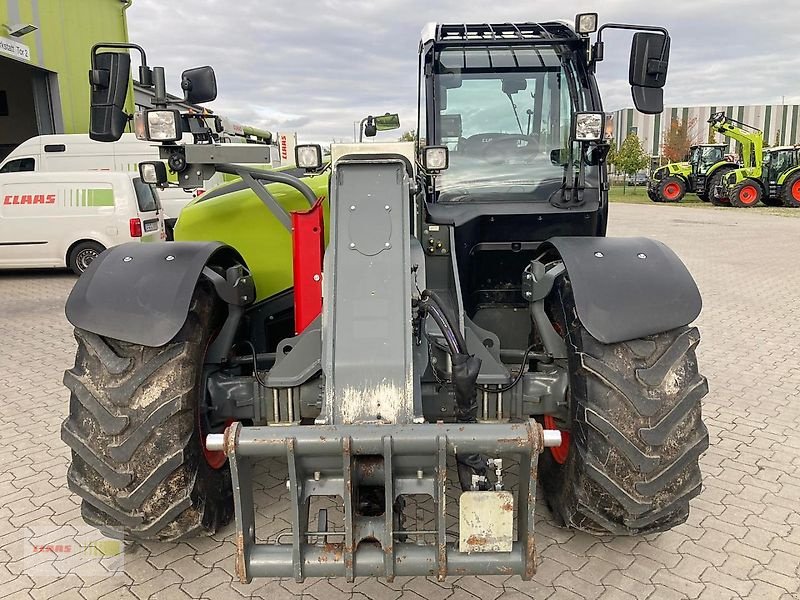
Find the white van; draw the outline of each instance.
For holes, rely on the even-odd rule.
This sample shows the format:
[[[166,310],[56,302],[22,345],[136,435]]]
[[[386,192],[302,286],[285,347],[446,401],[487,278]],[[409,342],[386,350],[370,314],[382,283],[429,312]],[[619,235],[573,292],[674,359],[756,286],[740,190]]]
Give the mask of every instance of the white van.
[[[153,187],[141,181],[138,174],[95,171],[46,173],[24,172],[0,174],[0,268],[67,267],[80,275],[105,248],[131,241],[151,242],[166,240],[163,211]]]
[[[137,140],[134,134],[125,133],[118,142],[112,143],[97,142],[82,134],[62,134],[37,136],[25,141],[12,151],[0,165],[0,174],[16,172],[56,172],[94,170],[138,173],[138,163],[145,161],[159,160],[158,147],[151,142]],[[191,190],[187,192],[177,186],[161,190],[160,199],[166,216],[170,219],[177,219],[181,210],[193,197]]]
[[[82,134],[61,134],[37,136],[29,139],[18,146],[0,163],[0,174],[18,172],[48,172],[94,170],[138,173],[139,162],[156,160],[160,159],[158,147],[151,142],[138,140],[133,133],[125,133],[119,141],[113,143],[97,142]],[[170,187],[160,190],[159,196],[170,232],[181,210],[194,196],[194,190],[185,190],[179,187]],[[293,162],[296,134],[279,134],[280,145],[262,146],[269,158],[264,164],[254,165],[263,168],[275,167]],[[203,189],[208,190],[233,178],[217,173],[212,179],[205,182]],[[191,136],[186,135],[183,139],[190,140]]]

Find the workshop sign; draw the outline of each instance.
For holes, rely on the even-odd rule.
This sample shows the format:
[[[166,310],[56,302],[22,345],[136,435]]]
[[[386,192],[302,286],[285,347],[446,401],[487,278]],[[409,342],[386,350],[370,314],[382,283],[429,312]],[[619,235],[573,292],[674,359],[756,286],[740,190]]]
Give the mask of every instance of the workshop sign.
[[[31,60],[30,49],[28,46],[17,41],[2,37],[0,37],[0,53],[6,54],[18,59],[29,61]]]

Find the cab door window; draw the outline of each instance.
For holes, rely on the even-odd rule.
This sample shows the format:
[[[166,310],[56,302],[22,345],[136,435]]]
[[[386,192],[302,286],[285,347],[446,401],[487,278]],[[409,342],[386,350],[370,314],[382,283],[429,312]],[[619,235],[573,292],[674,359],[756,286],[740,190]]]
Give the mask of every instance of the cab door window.
[[[28,172],[35,171],[35,158],[30,157],[23,158],[12,160],[7,163],[0,169],[0,173],[5,173]]]

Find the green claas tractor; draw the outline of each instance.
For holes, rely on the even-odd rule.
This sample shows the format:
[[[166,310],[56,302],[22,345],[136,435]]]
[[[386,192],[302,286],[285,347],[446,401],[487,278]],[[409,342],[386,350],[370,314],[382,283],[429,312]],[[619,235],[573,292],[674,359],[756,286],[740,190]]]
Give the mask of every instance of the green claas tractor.
[[[798,147],[776,147],[763,149],[762,158],[749,168],[737,169],[727,174],[720,184],[720,196],[728,199],[731,206],[746,208],[757,205],[759,201],[768,206],[800,207],[800,164],[798,154]]]
[[[688,193],[696,193],[701,200],[720,205],[727,203],[726,198],[719,193],[721,183],[725,175],[741,166],[725,159],[726,144],[701,144],[690,147],[689,162],[671,163],[657,169],[652,173],[648,187],[648,195],[654,202],[679,202]],[[723,111],[711,115],[708,123],[717,132],[740,143],[742,147],[742,166],[752,165],[761,160],[761,150],[763,139],[761,131],[751,126],[729,118]]]
[[[141,178],[156,186],[168,182],[167,164],[190,189],[218,171],[241,179],[203,195],[179,216],[175,242],[119,245],[102,253],[76,282],[65,309],[78,341],[75,365],[64,376],[72,396],[61,436],[72,451],[68,485],[82,500],[82,518],[109,534],[132,540],[169,540],[212,533],[235,518],[236,574],[245,583],[256,577],[371,577],[515,574],[530,580],[536,569],[534,535],[537,482],[558,524],[600,535],[644,535],[669,529],[687,520],[690,500],[702,489],[698,459],[709,443],[700,404],[708,389],[697,363],[698,330],[691,325],[702,308],[697,286],[681,260],[664,244],[643,237],[607,238],[608,182],[602,106],[595,75],[609,29],[634,30],[629,75],[635,106],[644,113],[661,112],[671,39],[664,28],[614,24],[599,26],[596,13],[578,15],[576,22],[429,25],[419,44],[419,142],[333,144],[326,163],[317,144],[297,145],[295,172],[249,167],[247,149],[209,142],[206,117],[178,112],[167,102],[164,69],[147,65],[142,48],[130,44],[97,46],[92,51],[91,137],[101,141],[116,141],[130,120],[123,110],[132,51],[142,54],[139,80],[154,87],[154,107],[133,116],[138,135],[159,145],[162,160],[140,164]],[[277,459],[285,473],[284,510],[292,531],[270,534],[256,513],[254,490],[268,483],[258,462]],[[181,86],[189,103],[205,102],[217,96],[214,73],[207,67],[184,71]],[[177,143],[185,130],[196,137],[192,144]]]
[[[728,117],[724,112],[719,112],[712,114],[708,122],[716,131],[739,142],[741,150],[740,165],[734,165],[723,171],[718,171],[714,176],[710,177],[707,187],[712,204],[716,206],[743,206],[739,198],[733,199],[729,197],[725,183],[732,172],[760,173],[763,156],[763,148],[764,142],[761,130]]]
[[[648,196],[655,202],[680,202],[687,193],[696,193],[700,199],[705,202],[709,201],[707,182],[717,171],[725,171],[736,167],[736,165],[725,159],[726,144],[701,144],[691,146],[688,162],[670,163],[654,170],[648,183]]]

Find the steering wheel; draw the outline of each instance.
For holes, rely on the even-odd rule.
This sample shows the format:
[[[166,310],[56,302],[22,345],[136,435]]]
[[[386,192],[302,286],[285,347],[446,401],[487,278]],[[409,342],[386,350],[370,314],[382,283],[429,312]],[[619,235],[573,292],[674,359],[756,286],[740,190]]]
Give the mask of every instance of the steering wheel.
[[[481,151],[482,156],[487,159],[491,159],[490,153],[496,153],[502,156],[507,156],[520,153],[531,154],[537,152],[539,146],[537,138],[531,135],[517,134],[504,134],[503,136],[491,139],[483,143]],[[524,146],[519,143],[524,141]]]

